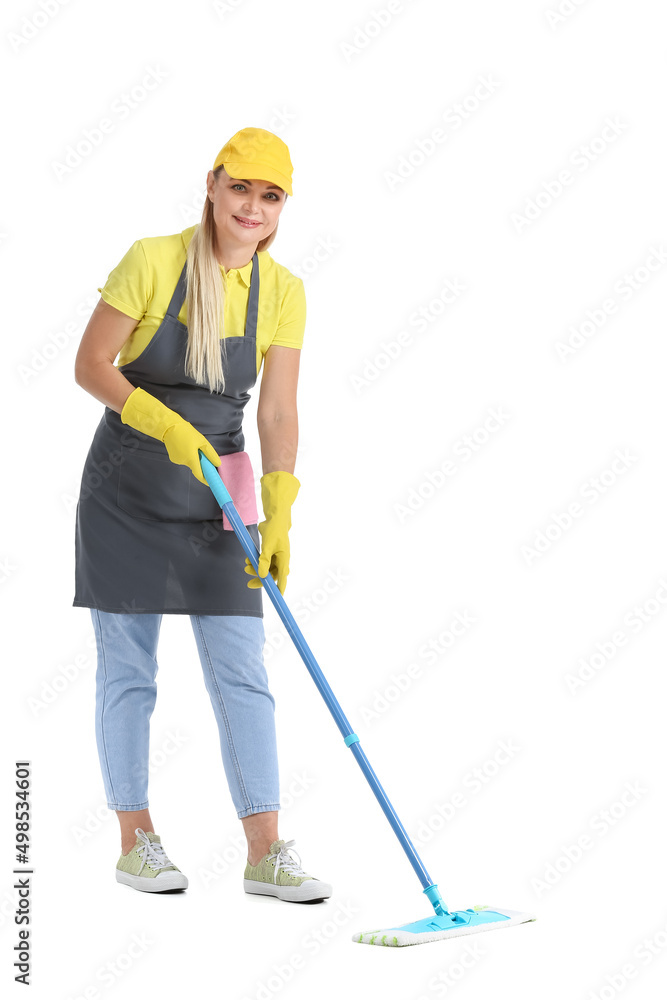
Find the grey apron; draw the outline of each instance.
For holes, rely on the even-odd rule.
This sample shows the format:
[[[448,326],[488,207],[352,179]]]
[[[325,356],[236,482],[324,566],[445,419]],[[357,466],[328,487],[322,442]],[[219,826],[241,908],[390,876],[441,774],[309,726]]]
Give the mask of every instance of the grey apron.
[[[222,512],[208,485],[199,482],[188,467],[171,463],[164,444],[123,424],[118,413],[107,407],[96,431],[84,467],[76,517],[74,605],[115,613],[153,613],[262,616],[262,588],[250,589],[244,568],[246,555],[234,532],[223,529]],[[185,373],[187,327],[177,319],[187,293],[186,261],[162,323],[140,356],[119,369],[134,387],[140,387],[180,414],[207,438],[220,456],[243,451],[242,413],[256,379],[256,337],[259,291],[259,262],[256,252],[252,259],[252,273],[244,334],[221,339],[225,393],[212,393]],[[256,524],[246,526],[258,549],[262,547]]]

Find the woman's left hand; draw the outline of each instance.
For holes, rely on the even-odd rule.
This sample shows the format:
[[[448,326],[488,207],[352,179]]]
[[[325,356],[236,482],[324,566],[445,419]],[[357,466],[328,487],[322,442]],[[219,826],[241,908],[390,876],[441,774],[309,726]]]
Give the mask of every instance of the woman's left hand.
[[[283,595],[289,571],[290,550],[288,533],[291,526],[291,508],[300,487],[300,481],[289,472],[279,470],[264,475],[261,479],[262,502],[265,518],[257,527],[262,539],[261,551],[258,562],[259,576],[264,579],[269,571]],[[253,578],[246,585],[252,590],[263,586],[250,560],[246,558],[245,572]]]

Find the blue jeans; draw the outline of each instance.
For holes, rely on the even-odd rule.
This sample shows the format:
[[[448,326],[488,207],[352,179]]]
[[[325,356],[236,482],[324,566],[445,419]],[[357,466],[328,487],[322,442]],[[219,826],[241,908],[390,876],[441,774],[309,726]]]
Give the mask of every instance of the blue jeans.
[[[250,616],[190,616],[205,680],[219,730],[223,764],[231,795],[239,819],[254,813],[279,810],[279,776],[274,715],[275,701],[269,690],[263,655],[265,636],[262,618]],[[158,667],[156,653],[162,614],[114,614],[91,609],[97,647],[95,734],[109,810],[130,811],[148,808],[149,727],[157,693],[156,676]]]

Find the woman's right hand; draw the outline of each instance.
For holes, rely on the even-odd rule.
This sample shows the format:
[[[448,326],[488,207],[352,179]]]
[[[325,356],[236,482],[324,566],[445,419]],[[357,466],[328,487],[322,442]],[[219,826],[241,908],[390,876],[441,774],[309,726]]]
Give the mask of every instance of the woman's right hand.
[[[155,397],[140,388],[136,388],[129,396],[121,412],[121,421],[138,431],[163,442],[167,450],[170,460],[174,463],[188,466],[198,480],[207,486],[201,467],[199,449],[218,468],[221,463],[220,458],[208,440],[190,423]]]
[[[199,457],[200,449],[217,468],[221,460],[208,440],[178,414],[144,391],[136,388],[118,369],[113,362],[139,322],[107,303],[100,297],[85,329],[75,360],[75,379],[78,384],[105,405],[121,415],[123,422],[148,435],[163,441],[172,462],[187,465],[198,480],[205,484]]]

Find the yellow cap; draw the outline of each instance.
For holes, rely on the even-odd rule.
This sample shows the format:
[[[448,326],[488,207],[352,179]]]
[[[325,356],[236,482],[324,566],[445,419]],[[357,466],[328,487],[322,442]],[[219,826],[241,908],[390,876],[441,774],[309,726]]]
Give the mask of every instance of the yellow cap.
[[[216,170],[221,164],[232,178],[259,179],[275,183],[292,196],[292,175],[293,167],[287,145],[276,135],[264,129],[248,127],[237,132],[218,153],[212,169]]]

